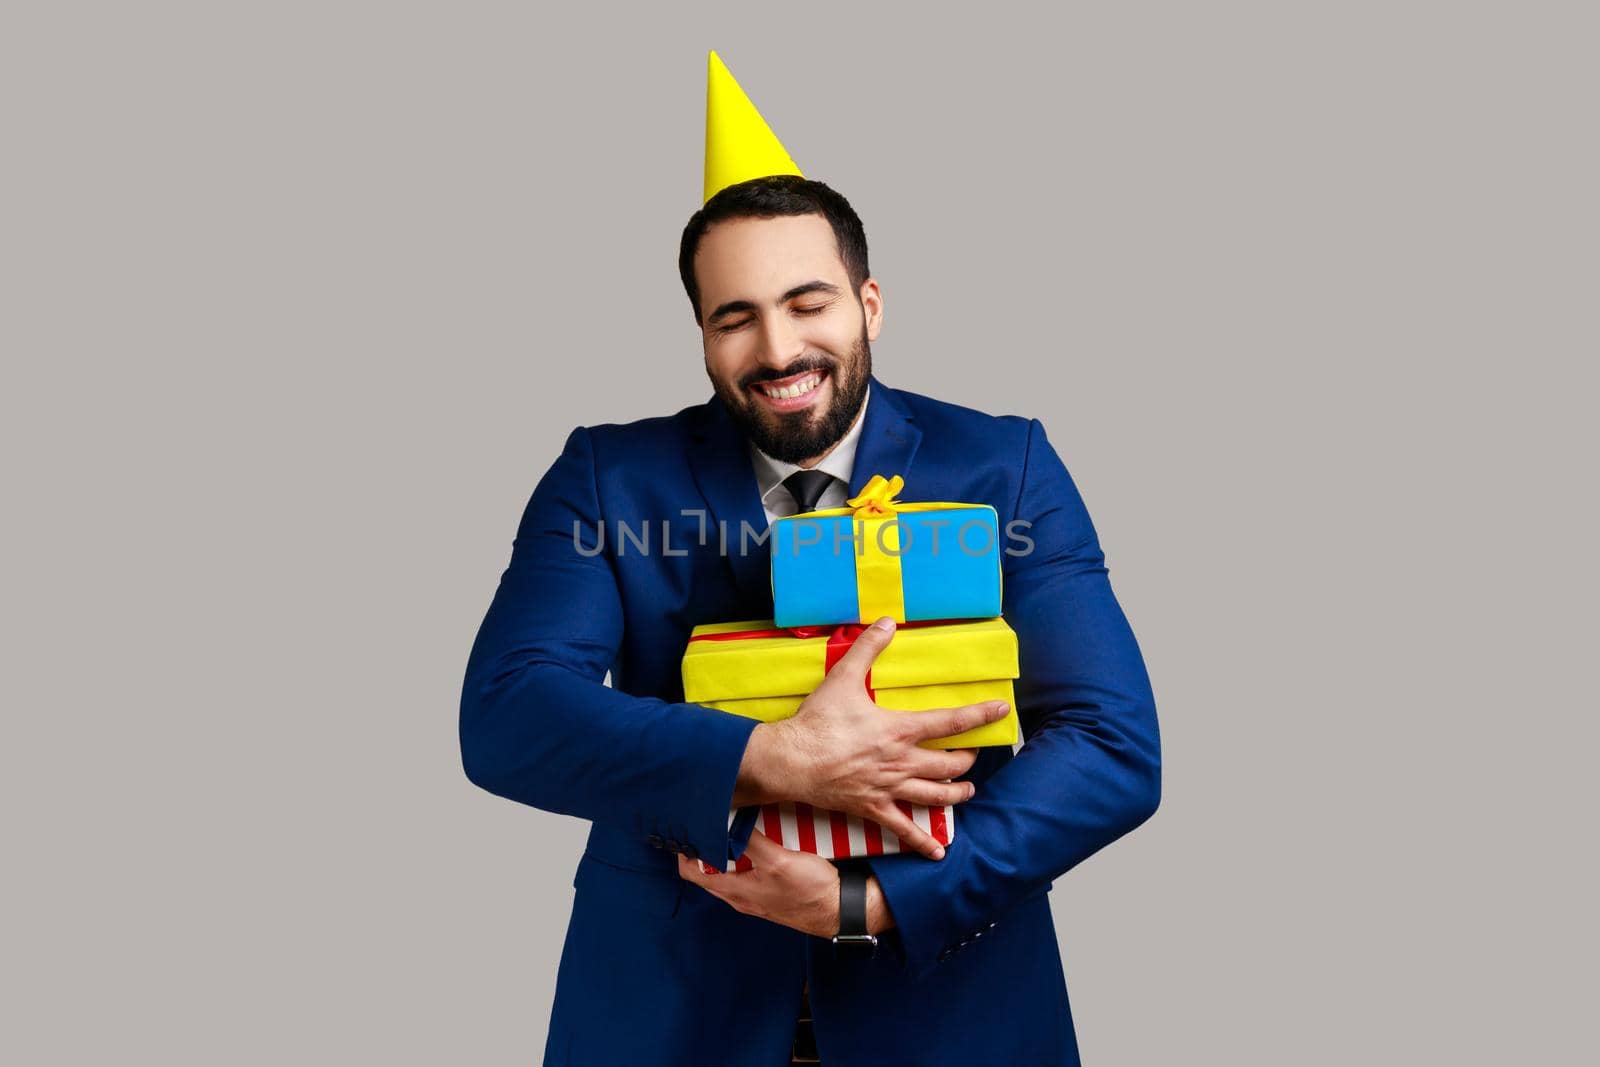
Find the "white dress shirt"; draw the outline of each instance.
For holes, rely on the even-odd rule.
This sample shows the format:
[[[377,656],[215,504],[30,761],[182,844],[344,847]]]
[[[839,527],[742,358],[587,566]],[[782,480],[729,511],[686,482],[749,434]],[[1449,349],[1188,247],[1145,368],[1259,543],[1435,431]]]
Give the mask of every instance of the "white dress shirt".
[[[870,385],[854,424],[832,450],[813,468],[834,476],[836,480],[825,490],[815,506],[817,510],[844,506],[849,493],[857,448],[870,395]],[[762,501],[769,524],[776,518],[796,514],[796,502],[782,483],[791,474],[804,468],[772,458],[751,443],[749,449]]]

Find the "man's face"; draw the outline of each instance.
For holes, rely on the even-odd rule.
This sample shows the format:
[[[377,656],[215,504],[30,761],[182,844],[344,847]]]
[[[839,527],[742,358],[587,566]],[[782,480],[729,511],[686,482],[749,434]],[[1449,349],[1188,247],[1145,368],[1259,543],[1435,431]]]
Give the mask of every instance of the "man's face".
[[[861,407],[871,370],[869,345],[881,328],[882,304],[876,281],[868,278],[857,293],[850,283],[832,231],[824,216],[814,214],[766,219],[742,218],[717,222],[702,237],[693,262],[699,287],[706,368],[715,390],[741,429],[761,450],[781,461],[803,464],[821,457],[848,431]]]

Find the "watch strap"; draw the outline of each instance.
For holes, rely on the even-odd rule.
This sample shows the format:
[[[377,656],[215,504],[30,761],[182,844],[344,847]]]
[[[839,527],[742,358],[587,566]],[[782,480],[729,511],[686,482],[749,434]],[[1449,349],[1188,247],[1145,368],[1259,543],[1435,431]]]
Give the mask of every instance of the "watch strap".
[[[867,884],[871,873],[867,868],[843,863],[839,868],[840,887],[839,930],[833,939],[834,945],[858,949],[865,948],[867,955],[876,949],[877,938],[868,932],[867,915]]]
[[[868,874],[857,868],[842,868],[840,872],[840,922],[839,935],[844,936],[861,936],[868,934],[866,908]]]

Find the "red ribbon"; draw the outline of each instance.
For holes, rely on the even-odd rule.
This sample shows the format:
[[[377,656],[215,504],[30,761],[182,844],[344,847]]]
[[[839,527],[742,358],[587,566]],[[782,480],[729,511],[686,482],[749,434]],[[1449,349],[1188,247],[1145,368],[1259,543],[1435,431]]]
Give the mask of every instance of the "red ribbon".
[[[834,626],[819,625],[699,634],[691,637],[689,641],[716,640],[730,640],[790,637],[800,639],[808,639],[826,636],[824,674],[830,672],[868,626],[857,623],[848,623]],[[911,628],[939,624],[945,620],[917,620],[897,624],[897,629]],[[869,667],[865,680],[866,691],[870,699],[876,700]]]

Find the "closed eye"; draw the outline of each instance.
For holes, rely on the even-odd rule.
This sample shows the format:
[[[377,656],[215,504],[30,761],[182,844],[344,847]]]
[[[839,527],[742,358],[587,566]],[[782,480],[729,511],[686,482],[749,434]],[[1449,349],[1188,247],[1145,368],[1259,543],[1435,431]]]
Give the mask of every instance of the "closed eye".
[[[794,309],[797,314],[806,315],[815,315],[820,313],[826,309],[827,304],[805,307],[798,307]]]

